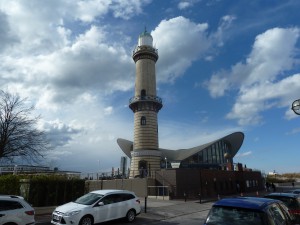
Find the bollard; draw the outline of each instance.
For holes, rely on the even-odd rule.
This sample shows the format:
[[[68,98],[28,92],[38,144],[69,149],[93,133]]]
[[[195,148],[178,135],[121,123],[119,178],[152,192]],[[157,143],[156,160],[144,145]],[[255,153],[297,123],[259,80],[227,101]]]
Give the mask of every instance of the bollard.
[[[202,204],[202,200],[200,192],[198,195],[199,195],[199,200],[200,204]]]
[[[144,212],[147,213],[147,197],[145,197],[144,208]]]
[[[184,197],[185,203],[187,199],[186,194],[184,191]]]

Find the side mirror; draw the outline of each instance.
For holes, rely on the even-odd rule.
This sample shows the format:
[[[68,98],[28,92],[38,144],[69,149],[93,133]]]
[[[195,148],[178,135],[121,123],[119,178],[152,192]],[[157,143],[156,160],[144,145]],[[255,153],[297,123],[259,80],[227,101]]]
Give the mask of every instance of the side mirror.
[[[102,202],[100,202],[96,205],[100,206],[104,206],[104,203]]]

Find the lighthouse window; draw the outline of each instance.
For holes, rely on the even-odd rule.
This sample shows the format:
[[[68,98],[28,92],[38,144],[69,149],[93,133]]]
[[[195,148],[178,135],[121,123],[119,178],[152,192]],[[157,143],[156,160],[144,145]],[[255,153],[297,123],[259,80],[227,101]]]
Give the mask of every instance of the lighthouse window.
[[[144,89],[141,90],[141,95],[142,99],[144,99],[146,95],[146,90]]]
[[[141,125],[146,125],[146,118],[147,117],[143,116],[141,118]]]

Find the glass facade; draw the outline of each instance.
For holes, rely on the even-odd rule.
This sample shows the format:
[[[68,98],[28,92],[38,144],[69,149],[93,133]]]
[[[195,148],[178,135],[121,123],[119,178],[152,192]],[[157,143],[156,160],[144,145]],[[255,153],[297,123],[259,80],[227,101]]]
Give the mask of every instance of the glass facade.
[[[202,167],[206,165],[212,165],[219,166],[224,165],[227,161],[228,160],[232,161],[232,159],[227,159],[223,156],[227,153],[231,155],[231,152],[229,144],[223,140],[220,141],[215,143],[202,150],[186,159],[181,162],[181,167]]]

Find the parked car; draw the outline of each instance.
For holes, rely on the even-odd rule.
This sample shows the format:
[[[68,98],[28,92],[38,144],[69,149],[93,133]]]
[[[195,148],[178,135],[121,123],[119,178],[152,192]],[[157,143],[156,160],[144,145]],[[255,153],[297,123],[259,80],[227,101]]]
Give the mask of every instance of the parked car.
[[[5,224],[22,225],[31,225],[35,224],[35,212],[31,205],[25,201],[23,197],[19,196],[11,195],[0,195],[0,223],[1,225]]]
[[[287,207],[279,200],[265,198],[253,197],[238,197],[236,198],[225,198],[218,201],[214,203],[205,221],[204,225],[282,225],[280,224],[288,225],[295,224],[295,220],[293,216],[289,214]]]
[[[289,192],[297,194],[300,194],[300,189],[294,189],[290,191]]]
[[[289,193],[271,193],[263,197],[268,198],[270,198],[280,200],[288,207],[290,213],[294,215],[298,223],[300,224],[300,196],[299,194]]]
[[[128,222],[133,222],[135,218],[141,211],[140,201],[138,197],[132,192],[124,190],[97,190],[84,195],[79,198],[73,202],[70,202],[61,206],[57,207],[52,214],[52,218],[51,223],[57,225],[93,225],[91,224],[122,218],[126,218]]]

